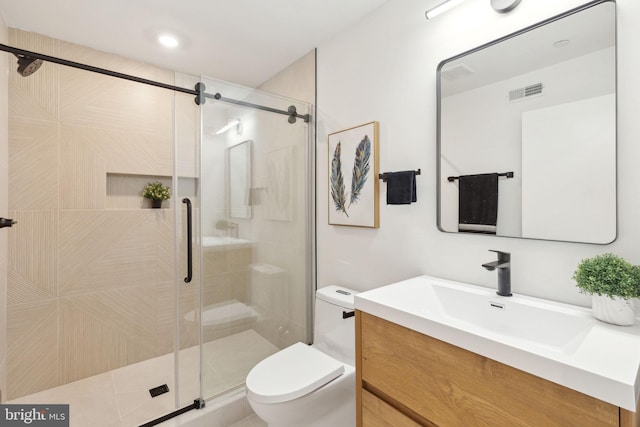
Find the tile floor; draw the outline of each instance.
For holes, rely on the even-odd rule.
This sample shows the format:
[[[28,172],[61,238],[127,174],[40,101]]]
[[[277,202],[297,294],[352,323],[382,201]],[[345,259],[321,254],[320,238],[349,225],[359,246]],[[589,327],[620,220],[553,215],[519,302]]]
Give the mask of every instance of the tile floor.
[[[127,427],[136,426],[175,410],[174,354],[169,354],[34,394],[16,399],[7,403],[42,404],[70,404],[70,427]],[[242,386],[247,373],[256,363],[278,350],[274,345],[252,330],[248,330],[207,343],[203,347],[203,393],[206,398],[219,395],[232,388]],[[180,373],[179,390],[181,407],[192,403],[199,394],[199,347],[193,347],[181,351],[179,357]],[[247,405],[243,403],[234,421],[234,427],[264,427],[264,423],[251,413]],[[168,384],[170,392],[151,399],[148,389],[163,384]]]
[[[246,418],[230,426],[231,427],[267,427],[267,424],[259,418],[254,414],[252,414]]]

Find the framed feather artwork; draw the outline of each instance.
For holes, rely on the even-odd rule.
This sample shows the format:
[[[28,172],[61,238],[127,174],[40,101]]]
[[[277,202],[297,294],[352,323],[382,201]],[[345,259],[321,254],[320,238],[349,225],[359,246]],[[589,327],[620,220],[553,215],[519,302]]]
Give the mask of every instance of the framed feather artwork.
[[[379,222],[378,139],[378,122],[375,121],[330,134],[328,138],[328,185],[329,189],[328,206],[328,221],[330,225],[337,225],[378,228]]]

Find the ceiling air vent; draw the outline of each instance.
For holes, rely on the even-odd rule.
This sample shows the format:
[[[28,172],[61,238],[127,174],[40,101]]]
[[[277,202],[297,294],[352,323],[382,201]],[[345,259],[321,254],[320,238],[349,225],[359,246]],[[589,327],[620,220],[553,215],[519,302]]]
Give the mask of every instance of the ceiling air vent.
[[[542,83],[538,83],[521,88],[520,88],[509,91],[508,97],[510,102],[517,100],[534,96],[542,94],[543,87]]]

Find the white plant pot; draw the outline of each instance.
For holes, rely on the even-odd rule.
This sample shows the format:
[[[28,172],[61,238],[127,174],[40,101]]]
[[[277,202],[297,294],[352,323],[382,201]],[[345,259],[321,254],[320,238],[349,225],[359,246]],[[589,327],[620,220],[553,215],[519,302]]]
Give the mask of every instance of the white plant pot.
[[[592,295],[592,312],[597,319],[612,324],[624,326],[629,326],[635,324],[635,305],[633,299],[625,299],[618,297],[611,297],[604,295]]]

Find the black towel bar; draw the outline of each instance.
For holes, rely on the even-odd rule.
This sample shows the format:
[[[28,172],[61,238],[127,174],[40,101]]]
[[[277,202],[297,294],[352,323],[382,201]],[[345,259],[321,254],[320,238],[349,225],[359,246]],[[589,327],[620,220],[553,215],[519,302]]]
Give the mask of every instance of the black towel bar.
[[[501,176],[508,178],[513,178],[514,176],[514,172],[510,171],[512,172],[498,173],[499,178]],[[460,178],[457,176],[450,176],[447,178],[449,182],[454,182],[452,181],[456,180]]]
[[[384,173],[379,174],[379,179],[382,179],[384,183],[385,182],[387,181],[387,176],[388,172]],[[416,176],[417,175],[421,175],[421,170],[420,168],[415,171]]]

